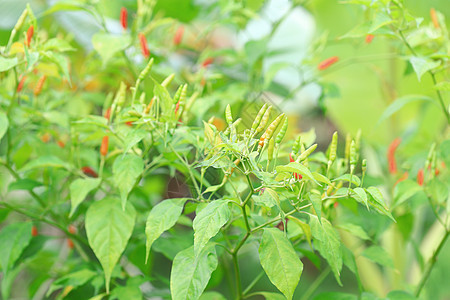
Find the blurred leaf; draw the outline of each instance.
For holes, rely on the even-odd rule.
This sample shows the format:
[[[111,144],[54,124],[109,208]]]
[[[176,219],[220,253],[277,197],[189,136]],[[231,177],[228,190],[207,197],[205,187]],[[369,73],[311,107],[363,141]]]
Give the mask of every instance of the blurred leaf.
[[[197,214],[193,222],[194,236],[194,241],[195,257],[197,257],[202,249],[212,237],[214,237],[222,227],[226,224],[230,217],[231,213],[228,207],[229,201],[225,200],[216,200],[211,202],[203,209]]]
[[[386,298],[386,300],[413,300],[418,299],[406,291],[395,290],[397,291],[393,291],[389,292]]]
[[[265,228],[261,240],[259,251],[260,263],[272,283],[285,295],[288,300],[292,299],[292,297],[300,279],[303,269],[303,265],[296,253],[290,241],[286,237],[283,232],[276,228]]]
[[[200,296],[199,300],[226,300],[226,298],[224,296],[217,292],[213,291],[209,291],[204,293]]]
[[[276,169],[278,173],[283,172],[298,173],[320,185],[307,167],[299,163],[293,162],[292,162],[287,165],[283,166],[277,166]]]
[[[31,179],[25,178],[24,179],[20,179],[16,181],[11,183],[8,187],[8,191],[21,190],[28,190],[30,191],[39,186],[43,186],[43,184],[42,183]]]
[[[182,22],[189,22],[193,20],[197,15],[199,11],[199,7],[194,4],[197,2],[190,0],[167,0],[163,1],[157,1],[153,11],[156,13],[160,12],[166,17],[173,18],[177,19]]]
[[[196,257],[194,254],[194,247],[192,246],[178,253],[173,262],[170,278],[170,287],[172,299],[198,299],[206,287],[210,279],[212,272],[217,268],[218,262],[214,243],[208,243],[200,252]]]
[[[286,62],[278,62],[280,63],[276,63],[272,64],[264,75],[264,85],[262,85],[266,88],[269,87],[270,84],[277,73],[281,70],[287,68],[291,66],[292,65]]]
[[[319,294],[315,298],[314,296],[314,300],[327,300],[331,299],[336,300],[356,300],[358,299],[357,296],[351,294],[336,292],[327,292]]]
[[[378,126],[381,122],[382,122],[387,119],[406,105],[415,102],[420,101],[429,102],[434,104],[437,105],[437,104],[434,99],[427,96],[419,95],[409,95],[397,99],[388,106],[383,113],[377,123]]]
[[[323,218],[321,224],[316,216],[310,216],[310,225],[313,238],[314,246],[321,255],[326,259],[332,270],[339,285],[342,285],[340,278],[340,272],[342,268],[343,261],[342,260],[342,252],[340,238],[338,233],[334,229],[331,224],[327,219]]]
[[[82,270],[71,273],[61,277],[55,280],[51,285],[46,294],[46,297],[48,297],[55,291],[65,287],[70,287],[75,288],[83,285],[92,279],[97,273],[91,270],[87,269],[82,269]]]
[[[450,82],[446,81],[442,82],[440,82],[435,85],[435,89],[445,91],[450,91]]]
[[[309,198],[311,202],[315,212],[318,218],[319,222],[321,222],[321,218],[322,202],[321,195],[316,193],[311,192],[310,194],[309,192]]]
[[[8,118],[4,112],[0,111],[0,141],[6,132],[8,128],[9,124]]]
[[[284,295],[276,293],[268,292],[259,292],[258,294],[262,296],[267,300],[286,300],[286,297]]]
[[[125,206],[129,192],[132,190],[137,180],[142,173],[144,169],[144,163],[142,158],[134,154],[125,154],[122,156],[120,156],[115,159],[112,169],[114,182],[116,186],[119,189],[122,203],[122,207],[125,208]]]
[[[358,187],[352,190],[356,193],[351,196],[357,201],[363,204],[369,209],[367,196],[366,191],[362,188]]]
[[[44,43],[43,48],[44,51],[52,50],[57,51],[63,52],[70,51],[75,51],[76,49],[71,46],[70,43],[64,40],[56,38],[51,38]]]
[[[86,214],[86,232],[90,246],[103,267],[105,276],[106,288],[108,294],[111,274],[122,253],[125,249],[134,227],[135,222],[136,212],[131,203],[127,203],[124,211],[121,206],[121,201],[117,198],[108,197],[91,204]]]
[[[79,204],[81,204],[84,200],[90,191],[91,191],[98,187],[101,181],[101,178],[80,178],[73,181],[70,185],[70,190],[71,208],[70,212],[69,217],[71,217],[77,208]]]
[[[124,143],[126,146],[124,153],[128,153],[130,149],[138,143],[149,134],[148,131],[141,129],[133,129],[129,131],[124,140]]]
[[[388,210],[388,208],[385,203],[384,198],[379,189],[375,187],[370,187],[366,189],[366,190],[378,204],[380,204],[384,209]]]
[[[268,38],[262,38],[264,39],[256,40],[251,40],[247,42],[244,46],[245,51],[247,58],[248,64],[252,69],[256,61],[257,61],[264,56],[265,53],[267,48]]]
[[[396,207],[400,205],[409,199],[417,193],[423,190],[421,186],[416,183],[415,181],[408,179],[405,180],[400,182],[399,182],[394,189],[394,201],[393,206]]]
[[[0,72],[3,72],[8,70],[14,67],[18,64],[18,60],[17,57],[11,58],[6,58],[2,56],[0,56]]]
[[[391,17],[384,12],[381,11],[376,14],[375,18],[372,22],[370,27],[368,33],[372,33],[381,27],[385,26],[394,22],[396,22],[395,21],[391,19]]]
[[[421,79],[421,78],[426,72],[435,68],[439,66],[441,62],[437,61],[434,61],[428,58],[424,57],[411,56],[409,60],[418,78],[419,83]]]
[[[394,263],[392,259],[388,253],[384,249],[384,248],[377,246],[372,246],[368,248],[367,248],[363,251],[361,255],[381,265],[386,266],[392,268],[394,268]]]
[[[81,124],[94,125],[103,128],[108,129],[107,122],[108,124],[108,120],[102,116],[99,116],[91,115],[77,121],[73,122],[75,125],[77,124]]]
[[[370,238],[362,227],[358,225],[350,223],[345,223],[338,225],[338,229],[339,228],[348,232],[349,232],[355,236],[360,238],[364,240],[370,240]]]
[[[348,174],[345,174],[341,176],[332,180],[333,181],[338,181],[342,180],[345,181],[350,182],[357,186],[360,186],[361,183],[359,178],[357,176]]]
[[[318,181],[324,183],[328,185],[331,185],[332,184],[329,178],[328,178],[321,174],[317,172],[312,172],[313,177]]]
[[[131,44],[131,37],[127,35],[116,35],[100,32],[95,34],[92,38],[92,43],[94,48],[100,55],[102,59],[105,65],[116,53],[125,49]]]
[[[154,241],[165,231],[169,229],[174,226],[181,214],[185,203],[189,198],[175,198],[173,199],[166,199],[154,206],[149,215],[146,222],[145,234],[147,239],[146,244],[146,262],[148,257],[151,247]]]
[[[29,162],[24,166],[20,169],[20,172],[23,172],[39,168],[39,169],[49,167],[70,169],[70,165],[56,156],[46,155],[45,156],[41,156]]]
[[[5,275],[12,269],[16,261],[30,242],[32,235],[31,236],[32,224],[29,222],[23,222],[21,223],[13,223],[6,226],[0,231],[0,263],[2,267],[2,270]]]

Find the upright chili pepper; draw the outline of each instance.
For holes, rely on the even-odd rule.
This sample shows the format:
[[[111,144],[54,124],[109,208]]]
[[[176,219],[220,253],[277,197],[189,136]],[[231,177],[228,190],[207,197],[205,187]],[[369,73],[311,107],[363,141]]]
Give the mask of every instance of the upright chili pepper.
[[[439,29],[440,27],[436,11],[434,8],[431,8],[430,11],[430,16],[433,24],[436,29]]]
[[[120,13],[120,22],[123,29],[124,30],[128,29],[127,28],[127,15],[128,17],[127,9],[124,7],[122,7]]]
[[[417,183],[421,186],[423,186],[424,180],[424,171],[422,168],[418,170],[417,177]]]
[[[100,151],[100,153],[104,158],[107,154],[108,150],[109,137],[108,136],[104,136],[102,140]]]
[[[268,143],[274,134],[278,126],[283,118],[284,118],[285,114],[283,114],[285,113],[281,114],[270,124],[264,133],[261,137],[258,146],[258,151],[266,144],[264,143]]]
[[[396,150],[400,144],[401,143],[401,139],[399,138],[395,138],[391,143],[388,148],[387,155],[388,163],[389,167],[389,171],[391,174],[395,174],[397,171],[397,166],[395,158],[395,154]]]
[[[272,108],[272,106],[269,106],[265,111],[259,124],[254,134],[257,134],[263,130],[265,130],[264,129],[268,122]]]
[[[288,118],[286,118],[285,117],[284,122],[276,138],[275,143],[277,146],[278,147],[279,143],[280,144],[284,137],[287,131],[288,125]]]
[[[353,171],[357,163],[357,159],[356,144],[354,140],[352,140],[350,148],[350,161],[351,173],[353,173]]]
[[[293,173],[293,174],[295,178],[296,179],[300,180],[302,179],[302,175],[298,173]],[[292,153],[290,153],[289,156],[289,161],[291,162],[295,162],[295,160],[292,156]]]
[[[111,111],[111,107],[109,107],[106,111],[104,115],[104,116],[108,121],[110,119]]]
[[[302,151],[301,155],[298,157],[296,161],[300,162],[304,160],[317,148],[317,144],[313,144],[313,145],[309,147],[309,148],[304,151]]]
[[[173,41],[174,45],[179,45],[181,43],[184,32],[184,28],[183,26],[179,26],[174,36]]]
[[[37,227],[33,225],[32,228],[32,236],[34,237],[38,236],[38,231]]]
[[[233,123],[233,119],[231,111],[231,107],[229,103],[226,108],[226,110],[225,114],[226,120],[229,126]]]
[[[201,66],[202,68],[206,68],[208,66],[213,63],[214,59],[215,58],[209,57],[207,58],[202,62]]]
[[[41,92],[46,79],[47,78],[46,75],[42,75],[38,81],[35,87],[33,92],[35,96],[38,96]]]
[[[298,153],[301,147],[301,135],[298,135],[293,145],[292,150],[292,156],[294,156],[295,157]]]
[[[27,31],[26,38],[27,36],[26,41],[26,46],[29,47],[34,33],[34,26],[32,25],[31,24]]]
[[[19,82],[18,86],[17,87],[17,93],[20,93],[22,91],[26,78],[26,76],[24,75]]]
[[[150,50],[149,52],[147,41],[145,35],[141,33],[139,33],[138,37],[140,42],[141,50],[142,53],[145,58],[148,58],[150,55]]]
[[[328,68],[332,65],[339,61],[339,57],[338,56],[334,56],[325,60],[320,63],[319,62],[318,69],[320,70],[324,70]]]
[[[328,150],[328,166],[327,168],[329,169],[336,158],[337,151],[338,135],[337,131],[336,130],[333,134],[331,143],[330,144]]]
[[[260,123],[262,118],[264,114],[267,109],[267,104],[264,104],[259,111],[252,124],[251,129],[251,135],[255,134],[257,128]]]

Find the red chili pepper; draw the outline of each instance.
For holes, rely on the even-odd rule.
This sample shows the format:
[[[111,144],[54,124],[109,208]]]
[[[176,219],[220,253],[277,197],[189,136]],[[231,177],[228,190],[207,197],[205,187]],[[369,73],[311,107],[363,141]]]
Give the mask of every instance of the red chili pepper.
[[[183,26],[179,26],[175,34],[173,39],[173,43],[176,45],[179,45],[181,43],[183,36],[184,32],[184,28]]]
[[[108,108],[105,113],[104,116],[108,121],[110,119],[111,109],[112,108]]]
[[[73,249],[74,248],[74,244],[72,240],[71,239],[67,239],[67,244],[70,249]]]
[[[395,154],[396,150],[400,144],[401,143],[401,139],[399,138],[397,138],[393,140],[389,146],[387,154],[388,161],[389,167],[389,171],[391,174],[395,174],[397,171],[397,167],[395,158]]]
[[[121,8],[120,17],[120,22],[123,29],[124,30],[128,29],[127,28],[127,14],[128,16],[127,9],[124,7]]]
[[[41,92],[46,79],[46,75],[42,75],[38,81],[34,89],[34,92],[33,92],[35,96],[38,96]]]
[[[320,70],[324,70],[328,68],[332,65],[339,61],[339,57],[338,56],[334,56],[325,60],[320,63],[319,62],[318,69]]]
[[[367,36],[366,34],[365,42],[368,44],[370,44],[372,41],[374,37],[374,35],[372,34],[368,34]]]
[[[104,136],[102,140],[100,151],[100,153],[102,156],[106,156],[108,151],[108,146],[109,138],[108,136]]]
[[[176,105],[174,113],[177,114],[178,110],[179,110],[180,102],[179,100]]]
[[[430,11],[430,16],[433,24],[436,29],[439,29],[440,27],[438,19],[436,12],[437,11],[433,8],[431,8]]]
[[[41,141],[45,143],[48,143],[49,142],[51,137],[49,133],[46,133],[41,136]]]
[[[147,58],[150,56],[150,51],[149,51],[146,38],[144,34],[140,33],[139,35],[139,39],[142,53],[146,59]]]
[[[424,171],[422,168],[418,170],[417,177],[417,183],[421,186],[423,185],[424,181]]]
[[[38,236],[38,230],[36,226],[32,226],[32,236],[34,237]]]
[[[202,62],[201,67],[206,68],[208,66],[213,63],[214,59],[215,58],[209,57],[207,58]]]
[[[294,175],[295,179],[300,180],[302,179],[302,175],[298,173],[294,173]],[[291,153],[290,152],[289,157],[290,162],[295,162],[295,160],[293,158]]]
[[[63,141],[59,140],[58,139],[57,143],[59,147],[64,148],[65,147],[65,143]]]
[[[339,202],[335,201],[337,202],[334,202],[333,206],[335,207],[333,208],[337,208],[339,204]]]
[[[81,168],[82,172],[86,175],[90,177],[97,178],[98,176],[98,175],[92,168],[88,166],[85,166]]]
[[[410,173],[406,172],[395,182],[394,187],[399,183],[407,179],[409,175],[409,174]]]
[[[29,48],[34,32],[34,26],[32,25],[28,28],[26,36],[27,38],[26,42],[26,46],[28,46]]]
[[[125,123],[126,125],[132,127],[133,126],[133,122],[131,121],[129,121]]]
[[[26,76],[22,76],[22,77],[17,87],[17,93],[20,93],[23,88],[26,78]]]
[[[68,226],[68,229],[69,233],[74,234],[76,234],[77,230],[75,226],[71,224],[71,225]]]

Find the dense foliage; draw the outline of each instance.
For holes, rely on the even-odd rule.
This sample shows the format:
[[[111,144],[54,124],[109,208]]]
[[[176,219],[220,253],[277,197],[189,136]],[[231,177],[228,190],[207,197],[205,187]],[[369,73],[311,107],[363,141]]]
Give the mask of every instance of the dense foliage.
[[[59,299],[405,299],[448,297],[450,289],[441,282],[450,276],[446,243],[450,230],[449,171],[450,159],[448,81],[449,38],[444,14],[431,8],[429,20],[414,16],[401,0],[356,1],[330,5],[350,9],[363,17],[337,36],[312,34],[299,60],[284,57],[292,44],[276,44],[292,18],[309,15],[326,16],[329,10],[311,1],[294,1],[276,9],[276,1],[214,1],[210,2],[144,0],[120,2],[78,0],[48,4],[7,1],[2,4],[16,17],[0,36],[0,257],[2,298]],[[272,10],[277,14],[258,37],[242,37]],[[351,68],[365,66],[380,80],[375,93],[366,88],[367,70]],[[347,46],[373,48],[373,53],[350,56]],[[346,104],[348,93],[363,88],[365,98]],[[372,123],[378,104],[370,101],[374,93],[386,101]],[[332,77],[341,69],[349,69],[350,85],[344,76]],[[358,110],[364,107],[370,116],[362,120]],[[23,5],[23,10],[14,14],[14,9]],[[433,280],[433,269],[441,274]],[[405,86],[395,85],[405,79]]]

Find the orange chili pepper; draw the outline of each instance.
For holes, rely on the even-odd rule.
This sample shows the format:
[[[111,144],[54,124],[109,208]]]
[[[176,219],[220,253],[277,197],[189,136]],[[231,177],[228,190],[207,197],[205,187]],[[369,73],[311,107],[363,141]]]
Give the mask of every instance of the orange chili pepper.
[[[109,138],[108,136],[104,136],[102,140],[100,151],[100,153],[102,156],[106,156],[108,151],[108,146]]]
[[[124,30],[128,29],[127,28],[127,14],[128,16],[127,9],[124,7],[121,8],[120,17],[120,22],[123,29]]]
[[[320,70],[324,70],[328,68],[332,65],[339,61],[339,57],[337,56],[333,56],[325,60],[320,63],[319,62],[318,69]]]
[[[141,51],[145,58],[148,58],[150,55],[150,51],[149,51],[146,38],[144,34],[140,33],[139,35],[139,39],[141,48]]]

